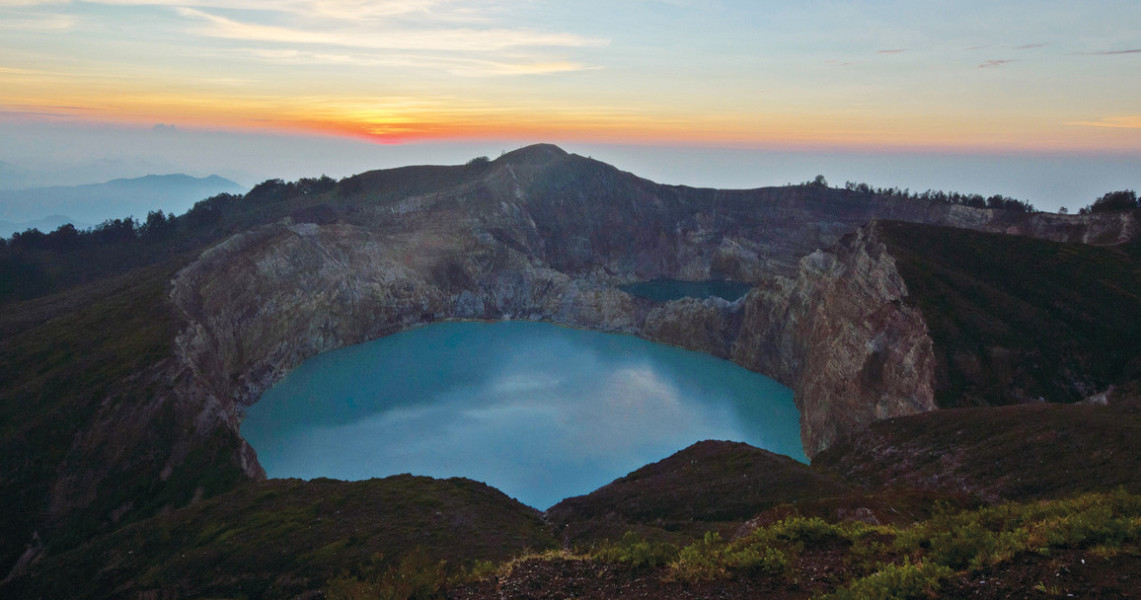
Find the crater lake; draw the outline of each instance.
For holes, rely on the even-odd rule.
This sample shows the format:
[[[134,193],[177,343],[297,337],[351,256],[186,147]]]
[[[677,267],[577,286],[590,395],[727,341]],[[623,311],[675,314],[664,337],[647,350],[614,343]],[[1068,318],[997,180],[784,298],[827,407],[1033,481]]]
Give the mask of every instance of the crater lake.
[[[799,416],[790,390],[771,379],[716,357],[655,343],[632,336],[573,329],[541,322],[441,322],[312,357],[284,378],[248,410],[240,430],[270,477],[360,480],[403,473],[439,477],[465,477],[487,483],[530,506],[543,509],[567,497],[588,493],[631,471],[705,439],[737,440],[806,462],[799,436]]]

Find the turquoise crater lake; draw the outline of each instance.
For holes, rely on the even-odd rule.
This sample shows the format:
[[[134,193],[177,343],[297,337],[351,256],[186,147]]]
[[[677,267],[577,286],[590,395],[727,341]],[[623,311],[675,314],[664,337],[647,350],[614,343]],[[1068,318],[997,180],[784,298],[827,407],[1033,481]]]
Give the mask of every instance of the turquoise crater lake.
[[[303,363],[250,407],[240,430],[270,477],[365,479],[403,473],[441,477],[460,476],[482,481],[533,507],[546,508],[564,498],[588,493],[614,479],[704,439],[738,440],[806,462],[799,438],[799,417],[789,388],[724,360],[635,338],[533,322],[452,322],[435,324],[319,355]]]

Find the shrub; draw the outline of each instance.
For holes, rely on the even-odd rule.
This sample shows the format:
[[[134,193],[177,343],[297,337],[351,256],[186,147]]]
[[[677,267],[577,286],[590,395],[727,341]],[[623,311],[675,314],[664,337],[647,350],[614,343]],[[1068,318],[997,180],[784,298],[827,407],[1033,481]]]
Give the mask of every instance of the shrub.
[[[1132,190],[1121,190],[1107,193],[1097,199],[1093,204],[1088,207],[1091,213],[1124,211],[1136,209],[1138,206],[1138,199],[1136,193]]]
[[[831,524],[818,517],[805,518],[798,516],[794,516],[782,520],[768,528],[757,530],[775,539],[791,541],[802,541],[810,544],[817,543],[829,539],[836,539],[846,536],[840,525]]]
[[[787,573],[791,567],[789,559],[781,550],[771,547],[749,546],[739,550],[727,552],[725,556],[725,564],[731,571],[749,574],[760,574],[779,575]]]
[[[435,561],[422,551],[418,549],[402,557],[398,564],[385,566],[383,555],[376,555],[368,565],[362,567],[359,576],[344,575],[327,583],[326,597],[330,600],[430,600],[440,597],[447,583],[447,575],[444,561]]]
[[[719,578],[726,574],[726,566],[720,551],[722,545],[719,534],[706,532],[703,540],[687,546],[681,549],[676,560],[670,564],[669,569],[668,579],[689,582],[707,581]]]
[[[678,558],[678,548],[672,544],[647,540],[628,530],[618,544],[606,546],[594,553],[596,558],[610,562],[617,562],[635,568],[663,566]]]
[[[856,580],[849,585],[823,597],[821,600],[902,600],[931,597],[940,587],[940,581],[954,572],[946,566],[920,562],[914,564],[906,560],[901,564],[889,564],[876,573]]]
[[[762,574],[791,576],[793,567],[791,559],[786,552],[769,544],[763,538],[749,537],[730,544],[723,544],[718,533],[707,533],[703,540],[682,548],[677,557],[670,565],[667,578],[680,581],[691,582],[706,581],[735,575],[755,575]]]

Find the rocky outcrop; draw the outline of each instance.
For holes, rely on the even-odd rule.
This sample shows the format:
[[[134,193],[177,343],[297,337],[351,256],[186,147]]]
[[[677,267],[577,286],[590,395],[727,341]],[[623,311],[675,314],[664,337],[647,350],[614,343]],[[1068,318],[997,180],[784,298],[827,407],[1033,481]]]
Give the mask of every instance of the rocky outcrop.
[[[509,247],[481,246],[475,237],[436,240],[439,246],[466,248],[467,252],[441,250],[432,262],[410,265],[405,259],[418,242],[348,225],[319,226],[281,222],[231,238],[179,273],[170,294],[189,322],[177,339],[178,355],[195,375],[184,380],[211,415],[199,420],[223,422],[236,431],[244,407],[256,401],[264,390],[310,356],[433,321],[449,319],[531,319],[608,331],[621,331],[731,359],[792,386],[803,415],[803,438],[809,455],[829,445],[838,436],[880,418],[931,409],[930,346],[920,314],[900,303],[907,291],[872,227],[856,232],[831,252],[818,251],[803,259],[796,279],[778,278],[733,304],[719,299],[687,299],[655,305],[605,285],[561,273]],[[474,264],[470,256],[498,252],[504,254],[488,268]]]
[[[1122,211],[1080,215],[1062,215],[1051,213],[1036,213],[1018,221],[1000,232],[1059,242],[1088,244],[1103,246],[1110,246],[1124,243],[1137,237],[1139,230],[1136,213],[1132,211]]]
[[[846,237],[830,251],[819,250],[802,259],[796,279],[779,279],[767,289],[756,289],[746,298],[742,327],[733,349],[733,360],[751,369],[768,374],[791,387],[801,413],[802,440],[810,457],[850,432],[859,431],[873,421],[893,416],[907,415],[934,409],[933,388],[934,359],[931,340],[920,310],[906,304],[907,288],[873,223]]]
[[[177,339],[178,356],[194,374],[186,383],[198,388],[197,395],[209,399],[219,418],[236,428],[242,406],[255,402],[264,390],[308,357],[441,319],[542,319],[577,326],[620,331],[633,331],[634,299],[620,291],[582,281],[531,262],[508,247],[490,269],[477,264],[480,251],[493,251],[469,237],[433,241],[441,250],[432,258],[420,252],[421,239],[390,235],[351,225],[321,226],[283,222],[238,235],[204,253],[200,259],[180,272],[172,283],[171,297],[189,322]]]
[[[802,435],[809,456],[876,419],[932,410],[931,345],[921,314],[906,303],[907,289],[873,226],[858,228],[876,217],[1070,239],[1109,241],[1133,231],[1133,219],[1053,218],[856,194],[812,186],[732,192],[661,186],[549,146],[536,146],[503,156],[474,178],[433,188],[420,178],[407,184],[415,193],[385,195],[369,188],[380,175],[366,174],[342,187],[359,191],[343,199],[342,218],[322,225],[285,220],[239,234],[208,250],[173,279],[171,297],[187,321],[177,340],[178,358],[190,372],[181,394],[203,404],[201,422],[222,422],[236,432],[244,406],[256,401],[266,388],[311,355],[443,319],[532,319],[607,331],[626,332],[731,359],[791,386],[803,414]],[[662,277],[684,279],[736,278],[758,283],[747,297],[736,302],[691,299],[656,305],[618,291],[617,284]]]

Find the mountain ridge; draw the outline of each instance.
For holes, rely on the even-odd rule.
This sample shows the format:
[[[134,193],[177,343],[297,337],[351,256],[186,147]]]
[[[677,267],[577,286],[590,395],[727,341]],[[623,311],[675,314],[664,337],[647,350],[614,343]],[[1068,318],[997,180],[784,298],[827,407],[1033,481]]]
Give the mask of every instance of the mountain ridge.
[[[977,235],[1019,246],[1028,236],[1052,239],[1063,254],[1080,241],[1109,244],[1105,249],[1086,245],[1095,263],[1121,252],[1119,242],[1136,234],[1136,215],[1049,216],[894,200],[811,185],[736,191],[661,186],[590,159],[538,147],[467,165],[375,171],[339,181],[263,182],[244,197],[221,196],[204,200],[173,222],[177,252],[110,282],[98,281],[5,307],[0,353],[1,462],[5,484],[0,499],[8,514],[37,515],[25,520],[7,520],[0,529],[0,559],[25,566],[161,513],[258,483],[257,457],[237,433],[242,409],[291,368],[316,353],[441,319],[544,319],[568,325],[637,334],[722,356],[799,386],[807,449],[827,451],[881,419],[934,408],[934,392],[911,401],[935,371],[937,350],[894,251],[905,246],[883,233],[895,226],[874,220],[880,216],[980,229]],[[692,279],[738,278],[758,285],[735,304],[710,298],[657,303],[631,297],[616,286],[653,277]],[[944,228],[905,224],[923,238],[960,244]]]

